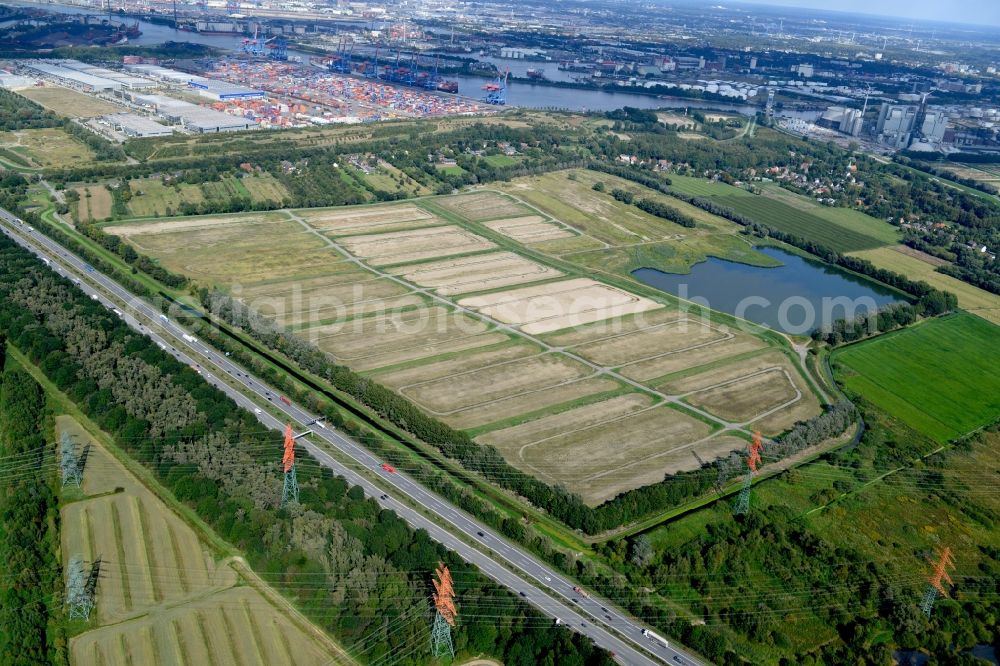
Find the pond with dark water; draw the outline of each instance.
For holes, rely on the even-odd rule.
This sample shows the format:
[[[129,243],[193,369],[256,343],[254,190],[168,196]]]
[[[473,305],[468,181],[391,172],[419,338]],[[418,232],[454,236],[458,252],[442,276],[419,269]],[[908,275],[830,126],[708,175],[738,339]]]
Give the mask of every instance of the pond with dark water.
[[[902,294],[885,286],[821,261],[806,258],[775,247],[757,247],[756,251],[782,262],[778,267],[758,267],[716,258],[694,265],[689,274],[666,273],[653,268],[638,269],[631,274],[645,284],[706,306],[789,334],[802,335],[830,325],[835,320],[869,312],[892,303],[906,301]]]

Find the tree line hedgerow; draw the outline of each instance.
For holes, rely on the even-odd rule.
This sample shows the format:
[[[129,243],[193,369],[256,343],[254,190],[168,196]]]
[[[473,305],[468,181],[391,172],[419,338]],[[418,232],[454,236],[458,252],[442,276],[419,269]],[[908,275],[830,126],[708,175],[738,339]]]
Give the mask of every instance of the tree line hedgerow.
[[[60,513],[53,470],[57,461],[54,446],[46,443],[46,399],[43,391],[31,376],[20,370],[6,370],[0,378],[0,459],[21,461],[16,467],[8,466],[0,496],[0,664],[52,664],[61,666],[68,663],[66,636],[61,624],[62,577],[58,563]],[[0,371],[4,365],[5,341],[0,336]]]

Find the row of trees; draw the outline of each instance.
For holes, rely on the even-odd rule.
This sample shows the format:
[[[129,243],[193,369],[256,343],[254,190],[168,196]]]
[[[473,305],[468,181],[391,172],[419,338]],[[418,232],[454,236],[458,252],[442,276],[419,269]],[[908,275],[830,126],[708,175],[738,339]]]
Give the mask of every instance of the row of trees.
[[[618,201],[635,206],[645,212],[688,228],[694,228],[697,224],[696,220],[682,213],[670,205],[649,198],[636,198],[633,192],[615,187],[611,192],[612,197]],[[599,181],[594,184],[593,189],[604,192],[605,187],[603,182]]]
[[[47,424],[44,392],[31,376],[20,370],[7,370],[0,380],[0,458],[18,463],[7,463],[0,501],[0,662],[12,664],[67,664],[66,637],[59,624],[61,617],[60,604],[62,589],[59,563],[56,554],[59,548],[59,504],[53,489],[55,481],[51,472],[56,462],[53,447],[46,443]],[[0,337],[0,369],[3,368],[5,341]]]
[[[299,451],[300,504],[281,510],[280,435],[262,430],[255,418],[188,368],[133,331],[5,237],[0,237],[0,330],[6,333],[75,403],[223,537],[244,551],[254,569],[273,572],[273,583],[350,650],[363,651],[367,660],[393,657],[405,664],[422,664],[429,660],[427,634],[430,619],[430,574],[440,560],[451,566],[461,613],[455,632],[456,648],[463,654],[489,654],[510,664],[569,663],[611,666],[610,657],[580,636],[564,629],[553,630],[540,615],[507,591],[492,584],[469,565],[404,522]]]
[[[20,95],[0,87],[0,131],[9,131],[56,127],[62,124],[61,120],[53,114],[37,104]]]

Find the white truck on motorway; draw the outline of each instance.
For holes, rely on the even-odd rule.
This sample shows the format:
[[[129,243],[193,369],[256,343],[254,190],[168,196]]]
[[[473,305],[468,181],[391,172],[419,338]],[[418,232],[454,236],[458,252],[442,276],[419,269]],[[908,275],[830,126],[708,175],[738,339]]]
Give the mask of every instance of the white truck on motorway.
[[[645,628],[642,632],[643,636],[648,638],[653,641],[660,644],[664,647],[669,647],[669,643],[667,639]]]
[[[185,333],[186,334],[182,334],[182,338],[186,341],[190,343],[197,343],[197,339],[195,337]]]

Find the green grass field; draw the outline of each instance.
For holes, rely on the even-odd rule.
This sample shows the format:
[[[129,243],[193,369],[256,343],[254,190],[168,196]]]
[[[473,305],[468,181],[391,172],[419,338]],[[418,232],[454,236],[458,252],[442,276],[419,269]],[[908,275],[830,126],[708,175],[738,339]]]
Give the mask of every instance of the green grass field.
[[[202,188],[196,185],[178,184],[176,188],[172,185],[165,185],[159,178],[140,179],[129,182],[132,192],[132,198],[128,204],[129,211],[137,217],[164,216],[170,214],[176,214],[182,203],[201,203],[205,198]]]
[[[513,165],[517,163],[517,159],[506,155],[490,155],[483,158],[484,161],[495,167],[504,167]]]
[[[860,394],[880,408],[942,443],[990,423],[1000,417],[1000,377],[994,372],[1000,363],[1000,328],[966,313],[932,321],[845,348],[833,354],[841,383],[850,390]]]
[[[886,244],[883,240],[806,211],[795,208],[781,201],[765,196],[716,196],[714,200],[738,213],[749,217],[757,222],[786,233],[797,235],[843,253],[878,247]]]
[[[758,222],[783,232],[798,235],[844,253],[876,248],[897,243],[899,239],[899,232],[887,223],[851,209],[822,206],[810,199],[793,193],[774,185],[764,185],[765,195],[755,195],[740,188],[699,178],[671,175],[672,188],[681,193],[710,198],[729,208]]]
[[[721,182],[715,182],[700,178],[675,175],[671,174],[669,177],[672,183],[671,188],[679,192],[695,196],[709,197],[716,196],[753,196],[750,192]]]

